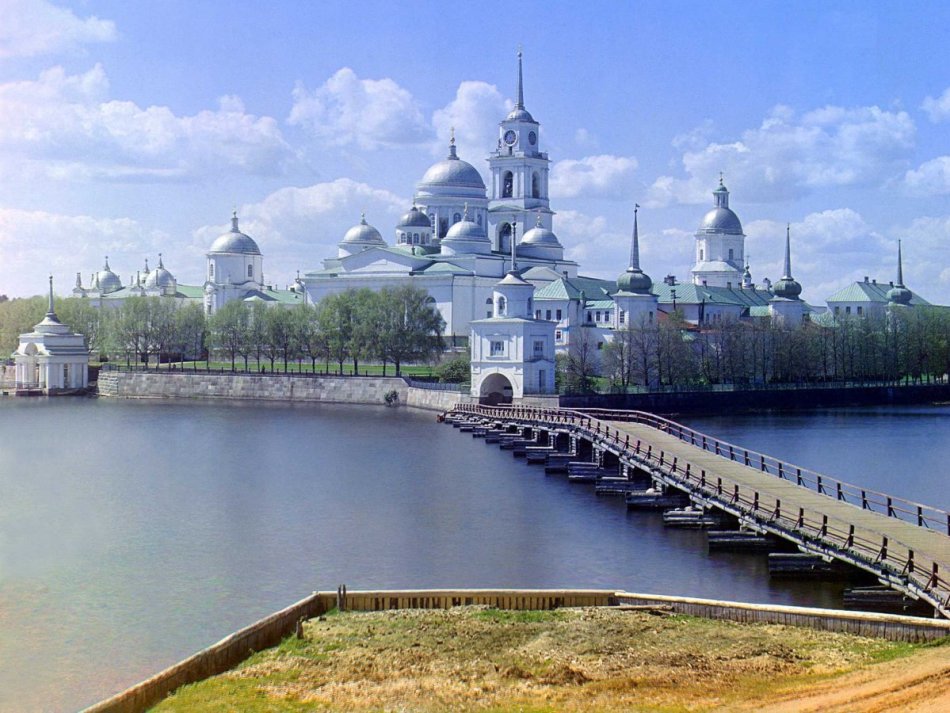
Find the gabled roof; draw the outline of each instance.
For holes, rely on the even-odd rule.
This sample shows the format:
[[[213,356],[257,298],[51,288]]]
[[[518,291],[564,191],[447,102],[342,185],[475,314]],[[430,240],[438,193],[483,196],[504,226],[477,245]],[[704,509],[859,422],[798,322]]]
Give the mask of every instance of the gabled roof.
[[[253,301],[276,302],[282,304],[303,304],[302,293],[294,292],[288,290],[254,289],[245,293],[241,300],[248,302]]]
[[[837,291],[826,300],[829,304],[835,302],[850,302],[855,303],[860,302],[885,305],[888,301],[887,292],[894,286],[890,284],[866,281],[852,283]],[[912,297],[910,301],[910,305],[926,305],[930,303],[911,291]]]
[[[534,300],[579,300],[582,292],[588,302],[600,299],[609,299],[610,294],[617,290],[616,282],[580,276],[575,278],[560,278],[536,290]]]
[[[660,303],[673,303],[672,292],[676,290],[676,303],[683,304],[729,305],[745,307],[768,305],[773,296],[771,292],[762,289],[718,287],[699,285],[692,283],[679,283],[672,285],[663,282],[654,284],[652,291],[657,296]]]
[[[448,274],[473,275],[472,271],[447,262],[436,261],[438,262],[432,262],[428,265],[414,271],[417,274]]]

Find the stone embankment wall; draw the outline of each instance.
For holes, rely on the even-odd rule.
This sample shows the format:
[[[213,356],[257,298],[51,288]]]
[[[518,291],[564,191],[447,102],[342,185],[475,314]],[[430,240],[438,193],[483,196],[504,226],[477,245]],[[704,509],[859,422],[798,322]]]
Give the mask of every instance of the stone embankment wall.
[[[188,372],[103,372],[99,374],[98,387],[100,396],[123,398],[169,398],[266,400],[273,401],[355,403],[381,405],[385,403],[385,395],[395,390],[401,403],[407,403],[408,387],[404,379],[391,377],[355,377],[270,375]]]
[[[82,713],[136,713],[147,710],[179,687],[223,672],[235,666],[254,652],[274,645],[293,632],[299,620],[320,615],[338,605],[344,610],[375,611],[397,609],[443,609],[464,605],[487,605],[501,609],[538,610],[583,606],[622,606],[653,607],[700,617],[744,622],[777,623],[884,638],[891,640],[918,642],[935,640],[950,635],[950,621],[905,616],[776,605],[768,605],[600,590],[505,590],[462,589],[458,590],[406,590],[390,591],[318,592],[235,633],[183,661],[128,689],[87,709]]]
[[[15,388],[16,377],[15,365],[6,365],[0,364],[0,389],[4,390],[9,389],[11,390]]]
[[[119,398],[239,399],[300,402],[320,402],[383,405],[387,394],[396,391],[399,404],[430,410],[446,411],[457,403],[471,401],[470,397],[455,391],[432,390],[409,387],[404,379],[393,377],[354,377],[273,375],[187,372],[137,372],[101,371],[98,380],[99,396]]]

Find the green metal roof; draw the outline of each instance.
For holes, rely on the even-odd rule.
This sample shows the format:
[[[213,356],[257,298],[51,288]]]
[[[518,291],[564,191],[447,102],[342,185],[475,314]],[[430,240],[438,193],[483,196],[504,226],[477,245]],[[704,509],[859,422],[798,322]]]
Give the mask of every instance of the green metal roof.
[[[204,290],[202,286],[196,286],[177,284],[177,292],[176,296],[192,299],[203,299]]]
[[[768,305],[773,296],[771,292],[762,289],[717,287],[698,285],[691,283],[679,283],[672,285],[663,282],[653,284],[652,292],[658,297],[658,302],[672,304],[673,300],[672,292],[676,290],[676,302],[684,304],[698,304],[705,303],[711,305],[731,305],[747,307]]]
[[[563,278],[554,281],[537,290],[534,296],[534,300],[578,300],[582,291],[587,302],[608,299],[611,294],[617,290],[616,282],[594,278],[579,276],[575,278]]]
[[[826,300],[829,304],[835,302],[850,302],[854,303],[861,302],[873,304],[884,304],[888,303],[887,292],[894,286],[888,283],[866,282],[861,281],[852,283],[834,293]],[[926,305],[930,303],[911,291],[912,296],[910,305]]]

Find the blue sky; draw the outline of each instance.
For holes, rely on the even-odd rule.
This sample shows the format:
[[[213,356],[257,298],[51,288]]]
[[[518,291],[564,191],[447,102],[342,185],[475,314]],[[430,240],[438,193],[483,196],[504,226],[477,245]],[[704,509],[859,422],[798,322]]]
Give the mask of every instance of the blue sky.
[[[656,280],[669,273],[688,280],[695,231],[722,170],[746,233],[754,280],[779,277],[785,224],[791,223],[794,273],[809,300],[820,304],[835,289],[863,276],[894,279],[897,238],[904,239],[905,283],[933,302],[950,302],[950,3],[800,2],[473,3],[124,1],[98,0],[0,0],[0,294],[38,294],[51,270],[62,293],[100,267],[105,254],[124,280],[162,252],[165,264],[183,283],[201,283],[205,251],[237,207],[245,230],[261,244],[267,281],[286,286],[299,270],[318,267],[363,210],[388,240],[426,167],[444,155],[450,126],[456,126],[460,155],[481,170],[515,90],[515,51],[524,46],[526,106],[542,124],[542,145],[550,153],[555,232],[586,274],[613,278],[626,261],[634,201],[641,204],[642,265]]]

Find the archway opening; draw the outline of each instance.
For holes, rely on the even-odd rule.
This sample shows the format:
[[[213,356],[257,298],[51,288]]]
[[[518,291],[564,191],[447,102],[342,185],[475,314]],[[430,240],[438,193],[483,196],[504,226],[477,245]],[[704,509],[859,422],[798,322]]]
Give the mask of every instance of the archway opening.
[[[513,389],[510,381],[502,374],[495,373],[487,376],[482,382],[480,387],[479,400],[481,404],[487,405],[512,404]]]

